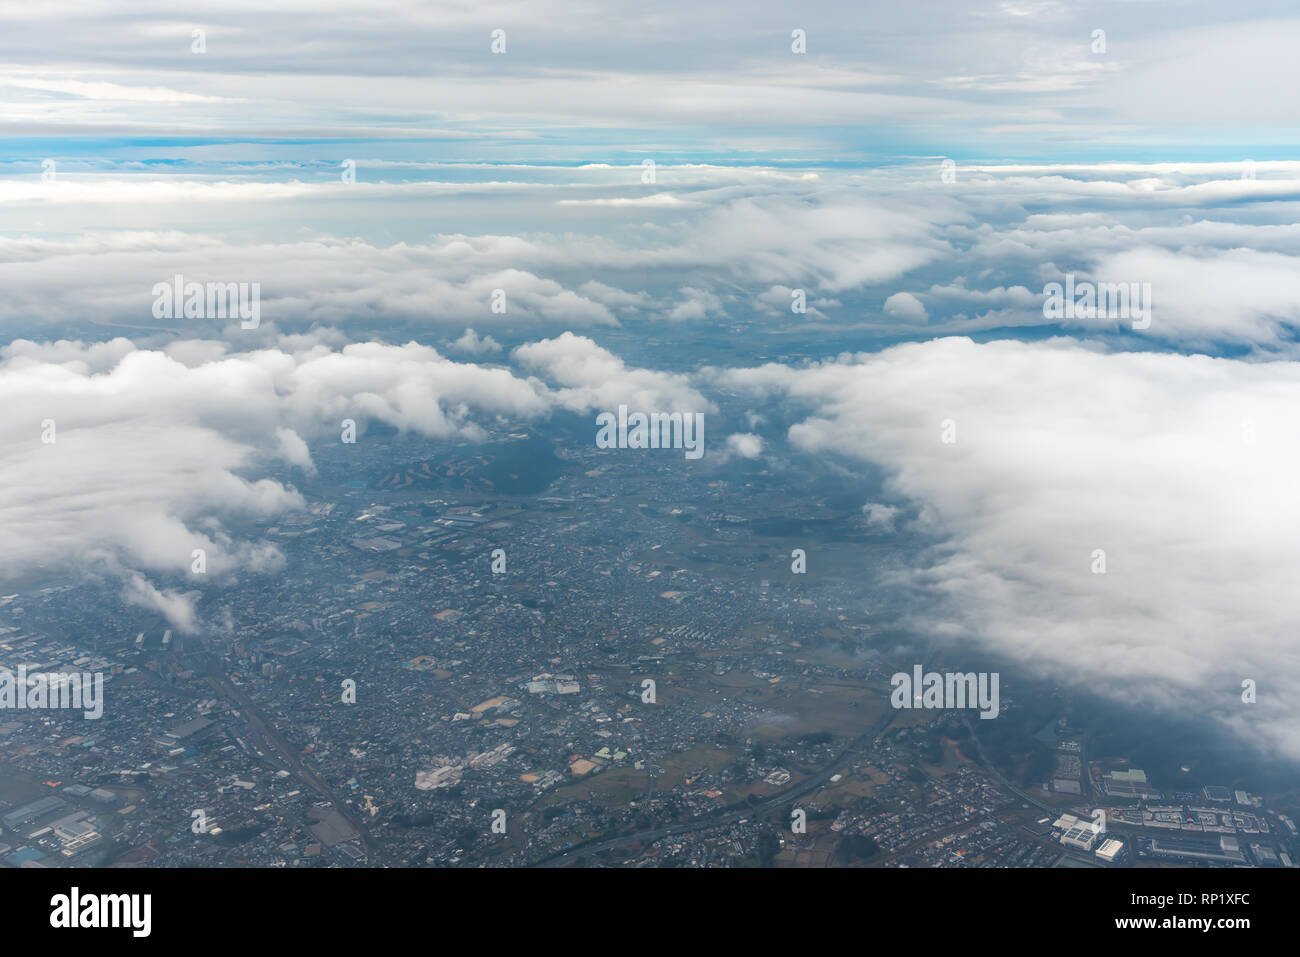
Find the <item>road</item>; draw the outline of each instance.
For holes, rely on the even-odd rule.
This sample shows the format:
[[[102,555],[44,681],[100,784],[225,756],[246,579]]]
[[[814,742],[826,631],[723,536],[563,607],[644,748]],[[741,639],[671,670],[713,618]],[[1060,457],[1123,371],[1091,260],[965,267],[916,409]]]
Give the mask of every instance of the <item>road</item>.
[[[978,753],[982,765],[988,774],[1004,789],[1015,795],[1022,800],[1036,807],[1053,815],[1057,813],[1052,807],[1034,798],[1019,788],[1013,785],[1001,774],[987,757],[980,742],[967,712],[963,712],[962,717]]]
[[[898,712],[890,707],[869,731],[858,737],[827,766],[810,777],[771,796],[757,804],[732,805],[712,813],[694,818],[689,821],[611,838],[600,838],[560,851],[554,852],[532,863],[531,868],[551,865],[564,866],[577,863],[603,851],[627,844],[647,845],[665,837],[715,829],[777,809],[822,788],[854,758],[862,754],[884,731]]]
[[[275,758],[304,784],[331,804],[359,835],[371,862],[376,864],[376,849],[361,818],[316,772],[303,761],[298,751],[289,744],[261,712],[245,691],[231,682],[215,656],[200,651],[191,657],[197,669],[217,692],[232,703]]]

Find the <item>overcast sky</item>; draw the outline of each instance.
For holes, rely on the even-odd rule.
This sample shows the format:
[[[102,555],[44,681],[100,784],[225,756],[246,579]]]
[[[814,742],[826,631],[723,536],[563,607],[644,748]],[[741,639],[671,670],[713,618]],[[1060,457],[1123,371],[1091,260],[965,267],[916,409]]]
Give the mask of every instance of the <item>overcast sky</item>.
[[[977,158],[1126,157],[1174,146],[1181,158],[1237,158],[1228,150],[1249,145],[1262,158],[1275,158],[1300,135],[1294,52],[1300,44],[1300,18],[1287,0],[1221,3],[1169,0],[1070,3],[1045,0],[799,4],[763,0],[736,6],[687,2],[388,2],[190,3],[65,2],[0,4],[0,121],[25,150],[33,137],[79,136],[97,157],[134,155],[129,138],[148,137],[192,146],[234,139],[276,149],[228,149],[223,155],[259,159],[296,151],[285,140],[345,138],[388,156],[475,159],[588,159],[641,153],[681,159],[703,156],[862,162],[915,153]],[[805,31],[805,54],[792,52],[794,30]],[[491,52],[495,30],[505,31],[505,53]],[[195,30],[203,30],[203,53],[195,52]],[[1104,30],[1104,52],[1093,36]]]

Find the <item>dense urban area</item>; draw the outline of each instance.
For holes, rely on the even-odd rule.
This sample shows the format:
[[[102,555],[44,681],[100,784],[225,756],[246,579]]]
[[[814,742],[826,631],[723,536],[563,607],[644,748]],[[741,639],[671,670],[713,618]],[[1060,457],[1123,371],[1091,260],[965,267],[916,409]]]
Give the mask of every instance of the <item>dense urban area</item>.
[[[706,471],[677,453],[644,455],[508,432],[488,444],[430,447],[409,436],[371,431],[354,445],[323,452],[306,510],[259,529],[287,558],[278,572],[189,579],[204,625],[184,634],[105,585],[38,580],[0,598],[0,669],[104,674],[103,717],[89,720],[78,711],[0,712],[0,861],[9,866],[804,866],[957,867],[1296,866],[1295,794],[1258,794],[1250,780],[1201,781],[1192,767],[1151,778],[1128,754],[1108,752],[1062,690],[1001,670],[1001,711],[993,722],[966,710],[891,707],[890,676],[918,664],[967,671],[973,664],[951,648],[910,641],[892,625],[901,600],[885,583],[902,545],[834,498],[788,487],[756,467]]]

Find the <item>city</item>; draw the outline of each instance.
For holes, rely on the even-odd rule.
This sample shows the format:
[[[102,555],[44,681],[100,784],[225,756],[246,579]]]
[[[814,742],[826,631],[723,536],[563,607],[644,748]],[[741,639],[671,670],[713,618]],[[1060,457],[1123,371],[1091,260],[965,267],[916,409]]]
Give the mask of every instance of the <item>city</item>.
[[[980,713],[891,707],[888,599],[873,582],[904,545],[822,498],[787,496],[763,469],[704,475],[676,456],[643,458],[515,433],[391,469],[423,449],[418,439],[375,433],[320,460],[317,501],[263,530],[290,557],[281,574],[207,588],[191,577],[204,616],[225,624],[207,636],[183,636],[110,593],[69,602],[69,584],[0,597],[0,667],[103,672],[110,706],[99,721],[58,710],[0,723],[6,768],[0,854],[8,865],[523,866],[543,865],[984,867],[1184,865],[1294,867],[1296,838],[1293,804],[1268,802],[1239,785],[1156,786],[1122,756],[1090,752],[1088,730],[1051,716],[1058,695],[1005,674],[1000,721],[1021,728],[992,765],[979,745]],[[516,445],[532,460],[551,453],[532,494],[496,491],[533,473],[497,473],[517,466]],[[807,549],[809,572],[793,573],[788,555],[795,540]],[[781,533],[834,525],[826,542]]]

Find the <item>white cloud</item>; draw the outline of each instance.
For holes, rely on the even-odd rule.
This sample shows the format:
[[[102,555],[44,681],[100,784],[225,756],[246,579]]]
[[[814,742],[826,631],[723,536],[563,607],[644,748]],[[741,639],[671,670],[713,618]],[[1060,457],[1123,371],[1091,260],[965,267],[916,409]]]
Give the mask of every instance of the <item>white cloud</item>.
[[[618,324],[607,306],[579,295],[558,282],[522,269],[494,266],[468,270],[455,262],[456,241],[421,247],[401,245],[383,248],[356,241],[330,240],[282,244],[232,245],[198,238],[178,248],[84,252],[77,248],[31,261],[0,262],[0,321],[42,319],[47,322],[84,321],[90,303],[95,321],[132,328],[214,334],[229,326],[235,340],[241,339],[238,319],[172,320],[153,317],[153,286],[181,274],[187,281],[259,284],[262,322],[271,327],[370,320],[462,325],[469,316],[477,323],[561,323],[573,325]],[[502,291],[505,312],[492,310],[497,289]]]
[[[666,317],[672,321],[715,319],[726,318],[726,312],[720,297],[706,290],[689,287],[684,287],[678,291],[683,298],[667,312]]]
[[[1101,257],[1091,275],[1100,282],[1150,282],[1152,295],[1151,336],[1194,343],[1230,341],[1267,345],[1277,343],[1300,326],[1300,257],[1242,248],[1203,253],[1188,252],[1176,253],[1146,246]]]
[[[489,354],[501,351],[502,346],[489,335],[481,338],[473,328],[466,328],[464,334],[452,343],[451,347],[459,351],[473,355]]]
[[[1300,680],[1300,660],[1290,651],[1292,624],[1300,613],[1300,560],[1293,544],[1300,535],[1300,499],[1293,490],[1300,467],[1300,437],[1292,423],[1300,399],[1300,362],[1256,362],[1154,353],[1110,353],[1068,341],[975,343],[955,338],[901,346],[800,370],[774,365],[720,374],[726,385],[784,396],[814,410],[788,431],[791,442],[818,455],[866,459],[885,470],[887,493],[918,508],[917,528],[940,539],[912,577],[934,600],[913,624],[956,641],[969,641],[1070,682],[1090,681],[1097,691],[1183,714],[1203,714],[1300,758],[1300,701],[1285,691]],[[1240,702],[1241,680],[1250,678],[1271,691],[1252,706]],[[1107,574],[1091,573],[1096,548],[1106,550]],[[956,443],[942,442],[943,420],[955,422]]]
[[[925,307],[921,301],[913,294],[906,292],[899,292],[888,297],[885,301],[883,307],[885,314],[893,318],[906,322],[923,323],[928,317]]]
[[[558,206],[593,206],[667,208],[701,206],[701,203],[683,199],[670,193],[659,193],[646,196],[581,199],[568,199],[556,201]]]
[[[734,454],[746,459],[756,459],[763,453],[764,443],[762,437],[752,433],[736,433],[727,436],[725,446],[727,453]]]
[[[862,506],[862,511],[868,527],[887,532],[893,530],[895,521],[900,513],[900,509],[881,503],[869,503]]]
[[[497,423],[537,420],[558,409],[582,412],[624,403],[649,409],[711,411],[709,403],[682,376],[631,367],[587,338],[569,335],[522,346],[515,354],[555,386],[535,376],[520,377],[508,369],[451,361],[429,346],[355,342],[336,349],[322,341],[332,336],[304,337],[294,352],[273,347],[238,353],[200,341],[175,342],[170,352],[137,348],[125,338],[102,343],[16,341],[0,351],[0,403],[20,412],[0,420],[0,575],[44,567],[108,574],[122,581],[125,598],[165,613],[177,629],[198,628],[191,596],[153,580],[157,576],[201,583],[190,571],[193,550],[202,548],[211,580],[275,570],[284,560],[274,545],[233,532],[246,520],[265,520],[306,506],[295,487],[265,476],[278,459],[307,478],[315,473],[310,443],[336,440],[342,419],[354,419],[362,436],[372,420],[433,438],[480,439]]]
[[[629,367],[618,357],[589,338],[567,332],[557,337],[523,345],[514,350],[513,356],[520,364],[537,372],[558,385],[552,394],[556,402],[571,411],[612,410],[622,403],[634,410],[670,412],[710,412],[715,408],[691,383],[691,378],[686,375]]]

